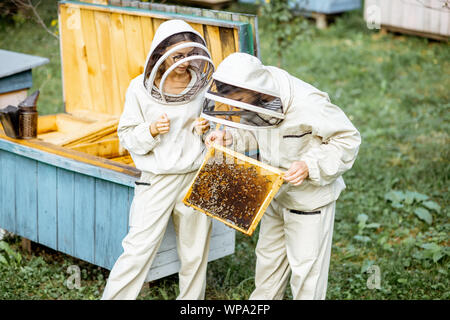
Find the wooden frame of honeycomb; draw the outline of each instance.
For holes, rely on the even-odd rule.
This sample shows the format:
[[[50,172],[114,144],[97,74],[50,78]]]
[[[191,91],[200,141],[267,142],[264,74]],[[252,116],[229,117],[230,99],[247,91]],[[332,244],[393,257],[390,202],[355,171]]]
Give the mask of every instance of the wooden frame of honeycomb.
[[[191,184],[188,191],[183,200],[184,204],[204,213],[247,235],[252,235],[269,204],[283,183],[283,172],[277,168],[273,167],[224,147],[214,144],[208,151],[202,164]]]

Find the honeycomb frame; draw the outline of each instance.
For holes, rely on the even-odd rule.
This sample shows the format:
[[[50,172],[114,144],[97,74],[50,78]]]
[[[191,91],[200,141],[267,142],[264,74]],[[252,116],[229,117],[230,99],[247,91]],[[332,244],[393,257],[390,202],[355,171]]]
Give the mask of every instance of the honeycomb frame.
[[[188,191],[183,199],[183,203],[249,236],[252,235],[267,208],[283,183],[283,176],[284,172],[279,169],[263,163],[259,161],[219,145],[213,145],[208,151],[199,170],[190,185]],[[215,171],[222,173],[221,178],[225,177],[226,182],[221,183],[229,187],[232,186],[230,193],[237,191],[240,195],[238,200],[235,195],[225,195],[223,187],[221,192],[217,192],[217,182],[215,186],[211,184],[212,178],[218,178],[211,174],[211,169],[214,165],[221,171]],[[216,203],[214,200],[208,201],[200,200],[199,193],[200,188],[209,200],[212,195],[217,193],[227,199],[234,199],[234,202],[229,201],[228,205]],[[245,185],[245,181],[241,179],[242,177],[251,178],[259,184]],[[235,206],[233,203],[240,204],[240,210],[230,212],[230,208]],[[245,207],[246,212],[242,212],[243,202],[247,201],[251,203],[250,207]],[[230,177],[230,170],[234,172],[235,176]]]

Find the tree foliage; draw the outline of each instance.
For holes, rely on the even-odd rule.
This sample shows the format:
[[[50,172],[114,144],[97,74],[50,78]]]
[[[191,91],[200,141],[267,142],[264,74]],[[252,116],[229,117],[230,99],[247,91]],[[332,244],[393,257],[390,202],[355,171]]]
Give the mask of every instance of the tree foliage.
[[[293,0],[265,0],[264,4],[262,5],[261,12],[266,22],[267,32],[270,32],[275,43],[272,47],[274,53],[278,58],[278,66],[281,67],[284,54],[294,42],[299,41],[303,38],[309,37],[312,31],[312,28],[310,28],[307,20],[303,14],[303,10],[308,2],[310,0],[291,1]]]

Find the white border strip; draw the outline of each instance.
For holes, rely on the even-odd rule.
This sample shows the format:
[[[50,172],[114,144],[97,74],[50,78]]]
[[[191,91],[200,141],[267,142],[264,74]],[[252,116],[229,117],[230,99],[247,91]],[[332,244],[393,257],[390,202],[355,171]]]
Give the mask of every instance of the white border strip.
[[[231,85],[241,87],[248,90],[255,91],[270,95],[276,97],[281,98],[279,93],[274,92],[266,90],[263,88],[252,88],[246,84],[238,81],[237,82],[234,78],[231,82],[229,79],[222,77],[222,75],[216,73],[213,78],[221,82]]]
[[[242,129],[252,130],[255,131],[259,129],[268,129],[276,127],[278,125],[266,126],[252,126],[239,123],[223,119],[210,116],[202,112],[201,117],[213,122],[222,124],[226,126]]]
[[[243,102],[230,99],[226,98],[216,95],[209,93],[211,92],[206,92],[208,93],[205,93],[205,98],[215,101],[216,101],[236,107],[262,114],[272,116],[279,119],[285,119],[285,115],[281,113],[275,112],[261,107],[257,107]]]

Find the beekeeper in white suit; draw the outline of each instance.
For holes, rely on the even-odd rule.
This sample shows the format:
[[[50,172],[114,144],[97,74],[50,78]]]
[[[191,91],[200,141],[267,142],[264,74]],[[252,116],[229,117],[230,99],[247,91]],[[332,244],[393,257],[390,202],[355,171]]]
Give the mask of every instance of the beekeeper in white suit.
[[[361,140],[359,133],[340,108],[331,103],[327,94],[275,67],[265,66],[255,57],[244,53],[235,53],[227,57],[219,66],[213,76],[213,82],[206,96],[202,117],[227,126],[225,131],[212,131],[206,138],[206,145],[214,143],[231,146],[241,152],[250,147],[258,147],[261,161],[285,170],[284,178],[286,182],[280,189],[262,218],[256,252],[255,289],[249,299],[282,299],[289,279],[294,299],[325,299],[330,258],[335,210],[335,203],[345,186],[341,175],[351,168],[356,158]]]
[[[204,40],[201,35],[182,20],[170,20],[160,25],[156,32],[146,62],[145,72],[132,80],[127,91],[124,109],[119,122],[118,133],[121,145],[129,151],[137,168],[142,171],[141,177],[136,183],[135,194],[130,211],[129,231],[122,243],[124,251],[115,264],[109,276],[102,299],[135,299],[139,293],[161,243],[170,217],[172,217],[177,238],[177,248],[181,266],[179,272],[179,292],[178,299],[203,299],[205,292],[207,263],[211,230],[211,220],[206,216],[184,205],[181,201],[203,160],[205,148],[199,133],[206,129],[209,124],[196,120],[200,114],[205,91],[211,79],[214,68]]]

